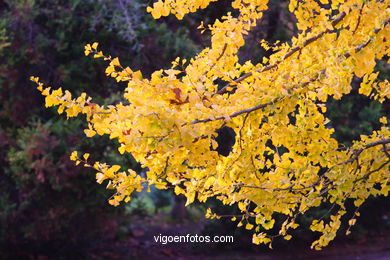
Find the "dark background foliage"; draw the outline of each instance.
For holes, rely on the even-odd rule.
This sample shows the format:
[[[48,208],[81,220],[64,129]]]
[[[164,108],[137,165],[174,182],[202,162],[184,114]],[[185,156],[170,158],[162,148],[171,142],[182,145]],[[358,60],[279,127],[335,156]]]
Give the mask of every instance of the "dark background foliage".
[[[45,83],[57,87],[62,86],[75,94],[86,92],[99,103],[110,104],[121,100],[121,92],[124,86],[104,76],[104,62],[85,57],[83,53],[85,44],[97,41],[107,54],[121,57],[121,62],[141,71],[147,77],[155,70],[166,67],[178,56],[190,58],[209,43],[210,34],[200,35],[196,28],[202,19],[207,24],[222,16],[229,9],[230,0],[211,4],[209,8],[178,21],[172,16],[155,21],[145,12],[147,0],[0,0],[0,237],[0,258],[33,257],[45,256],[51,258],[96,258],[97,252],[101,252],[100,257],[114,258],[133,253],[123,250],[123,244],[115,247],[117,242],[136,237],[140,225],[149,225],[151,221],[162,221],[174,227],[178,223],[203,223],[197,232],[209,235],[234,234],[243,238],[245,246],[237,245],[231,248],[250,248],[250,234],[236,228],[236,224],[227,220],[205,221],[203,217],[205,207],[210,207],[223,214],[234,214],[235,209],[224,207],[215,200],[211,200],[205,205],[193,205],[187,209],[183,208],[183,198],[174,198],[171,191],[158,191],[153,189],[151,193],[141,193],[127,205],[114,208],[106,204],[111,192],[95,182],[94,171],[74,166],[68,155],[74,150],[93,153],[93,160],[103,160],[141,171],[139,166],[130,155],[120,156],[116,150],[116,143],[105,137],[85,138],[82,130],[85,126],[81,118],[69,120],[57,115],[54,109],[46,109],[42,98],[29,81],[31,75],[40,76]],[[390,103],[379,104],[359,95],[355,87],[351,93],[340,100],[329,100],[327,115],[336,131],[335,138],[348,145],[361,134],[367,134],[379,127],[378,122],[379,117],[390,114]],[[270,10],[266,12],[264,18],[247,38],[247,43],[240,51],[240,59],[260,61],[263,56],[271,54],[259,47],[259,39],[287,41],[295,33],[294,18],[286,11],[286,1],[271,1]],[[389,200],[385,198],[369,199],[362,209],[362,215],[356,228],[355,237],[360,238],[383,232],[390,224]],[[306,229],[311,217],[325,214],[329,210],[325,207],[315,210],[300,220]],[[308,241],[314,237],[304,229],[297,231],[297,237]],[[380,62],[381,78],[389,77],[389,68]],[[225,249],[232,245],[218,245],[216,250]],[[220,137],[219,142],[229,144],[232,140],[224,140]]]

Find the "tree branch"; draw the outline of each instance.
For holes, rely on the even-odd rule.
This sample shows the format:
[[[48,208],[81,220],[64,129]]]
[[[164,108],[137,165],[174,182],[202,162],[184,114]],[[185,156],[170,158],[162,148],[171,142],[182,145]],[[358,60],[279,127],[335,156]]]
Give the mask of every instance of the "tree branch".
[[[284,55],[282,59],[261,69],[255,71],[261,73],[267,71],[268,71],[278,66],[282,62],[295,53],[302,50],[306,46],[320,38],[326,33],[332,32],[333,30],[328,29],[306,40],[301,46],[297,46],[291,49],[288,53]],[[249,72],[238,78],[232,82],[229,83],[221,89],[214,94],[222,94],[226,93],[228,88],[230,87],[234,89],[236,88],[236,84],[240,82],[253,75],[253,73]],[[337,25],[346,15],[344,12],[339,14],[332,22],[333,26]],[[368,41],[360,45],[355,48],[355,53],[358,52],[369,44],[373,39],[369,39]],[[373,33],[377,34],[382,28],[390,23],[390,19],[388,19],[383,22],[383,27],[374,28]],[[344,55],[346,59],[352,55],[348,52]]]
[[[270,101],[266,103],[250,108],[246,109],[233,113],[228,116],[222,116],[214,118],[203,119],[197,120],[192,121],[189,125],[192,125],[200,123],[204,123],[212,121],[224,120],[227,117],[233,118],[246,113],[250,113],[257,110],[264,108],[277,102],[281,100],[287,96],[283,96],[281,97],[277,97]],[[322,70],[322,71],[306,82],[303,83],[299,85],[292,87],[286,91],[290,92],[295,89],[302,87],[304,87],[318,79],[319,75],[324,74],[326,70]],[[185,123],[181,125],[182,127],[189,124],[189,123]]]
[[[303,46],[297,46],[293,48],[282,57],[282,59],[261,69],[256,70],[256,72],[260,72],[260,73],[271,70],[272,69],[276,67],[282,62],[295,53],[301,50],[308,45],[313,42],[322,37],[323,35],[332,31],[334,31],[330,29],[326,29],[326,30],[306,40],[302,45]],[[232,82],[228,84],[214,94],[222,94],[227,92],[227,88],[231,87],[236,88],[234,85],[253,75],[253,73],[249,72],[238,78]],[[332,25],[333,27],[337,25],[346,15],[346,13],[342,12],[332,21]]]
[[[292,184],[285,188],[270,188],[258,186],[250,185],[246,185],[243,183],[238,183],[233,185],[242,188],[251,188],[272,191],[270,192],[279,191],[300,191],[312,188],[320,184],[322,179],[320,176],[319,180],[312,184],[307,186],[301,185],[304,187],[298,188],[294,188],[297,184]],[[358,160],[358,157],[364,150],[380,145],[386,146],[385,145],[390,143],[390,138],[380,140],[367,144],[362,148],[356,151],[355,156],[348,160],[338,163],[330,168],[325,172],[328,172],[336,166],[345,164],[353,162]],[[355,180],[354,183],[355,183],[366,178],[371,174],[378,171],[390,163],[390,160],[388,160],[378,167],[378,168],[367,173],[363,176]],[[319,195],[322,195],[337,185],[335,183],[324,189]],[[384,149],[385,154],[388,149]],[[330,181],[328,184],[332,183]]]
[[[258,105],[258,106],[243,110],[234,113],[228,116],[231,118],[238,116],[245,113],[249,113],[275,103],[279,101],[285,97],[278,97],[267,103]],[[222,120],[226,118],[225,116],[221,116],[213,119],[207,118],[209,119],[205,119],[195,120],[192,122],[190,124],[191,125],[199,123],[204,123],[212,121]],[[316,80],[321,73],[322,75],[325,71],[325,69],[318,74],[313,78],[306,82],[298,86],[293,87],[287,91],[291,91],[299,87],[303,87]],[[369,40],[355,48],[355,53],[359,52],[360,51],[369,44],[372,40],[372,38],[369,39]],[[390,23],[390,18],[383,22],[383,27],[376,28],[373,32],[376,34],[387,25]],[[243,76],[239,78],[235,81],[236,83],[252,75],[252,73],[248,73]],[[350,52],[346,52],[344,55],[345,58],[349,58],[352,54]],[[276,67],[282,60],[270,66],[272,66]],[[188,123],[185,123],[181,125],[183,126],[188,125]],[[264,70],[263,70],[259,70],[257,71],[264,72]],[[228,87],[229,84],[223,88]],[[295,49],[295,48],[290,51],[290,52]],[[242,77],[246,77],[242,79],[241,80]],[[267,67],[263,68],[266,69]]]
[[[371,38],[364,43],[360,45],[355,48],[355,53],[356,53],[360,51],[370,43],[373,39],[374,38]],[[381,30],[387,25],[390,23],[390,18],[383,22],[383,27],[374,28],[373,33],[376,34]],[[344,56],[345,58],[349,58],[351,55],[351,53],[347,52]]]

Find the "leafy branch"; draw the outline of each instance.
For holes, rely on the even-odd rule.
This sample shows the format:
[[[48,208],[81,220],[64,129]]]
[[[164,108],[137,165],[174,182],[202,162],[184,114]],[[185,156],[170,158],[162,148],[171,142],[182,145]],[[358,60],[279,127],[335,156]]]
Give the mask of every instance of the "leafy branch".
[[[239,111],[232,114],[228,116],[222,116],[214,118],[201,119],[192,121],[190,125],[209,122],[211,121],[224,120],[227,118],[233,118],[246,113],[250,113],[257,110],[264,108],[270,105],[274,104],[287,96],[277,97],[269,102],[250,108]],[[325,69],[324,69],[314,77],[308,81],[297,86],[295,86],[287,90],[289,93],[293,90],[298,88],[307,86],[309,83],[313,82],[318,79],[320,75],[325,73]],[[361,44],[354,49],[355,54],[360,51],[368,45],[373,39],[371,38],[365,42],[366,43]],[[373,33],[376,34],[382,30],[386,26],[390,23],[390,18],[383,22],[383,26],[377,28],[373,30]],[[252,75],[251,71],[235,81],[236,83],[248,77]],[[286,58],[283,59],[269,66],[273,66],[271,69],[277,66],[281,62]],[[348,59],[351,55],[351,52],[346,52],[343,56]],[[293,52],[299,51],[298,47],[294,47],[288,54],[295,50],[297,50]],[[187,122],[181,125],[184,126],[189,124]],[[227,87],[227,86],[219,90],[221,91]],[[258,72],[264,72],[265,70],[261,70]],[[292,55],[291,53],[287,58]],[[245,76],[245,78],[241,79],[241,78]],[[340,21],[342,18],[340,16]],[[219,94],[226,93],[224,92]],[[315,40],[311,40],[311,42],[313,41]],[[264,68],[266,69],[268,66]]]
[[[323,31],[312,37],[303,42],[302,46],[297,46],[293,48],[289,51],[279,60],[272,64],[266,66],[266,67],[256,70],[256,72],[262,73],[270,70],[277,67],[278,65],[291,56],[297,52],[300,51],[311,43],[317,40],[327,33],[334,31],[328,28],[324,31]],[[248,72],[225,86],[215,93],[216,94],[222,94],[226,93],[229,87],[235,89],[236,87],[235,85],[240,82],[253,75],[253,72]],[[331,23],[333,27],[337,25],[340,21],[342,21],[346,14],[345,12],[341,12],[335,19],[333,19]]]
[[[388,155],[386,144],[390,144],[390,138],[388,139],[384,139],[373,142],[365,145],[361,149],[354,150],[354,156],[348,160],[338,163],[327,170],[323,175],[319,177],[319,180],[312,184],[307,186],[301,185],[304,187],[297,188],[293,188],[298,184],[292,184],[285,188],[270,188],[258,186],[250,185],[246,185],[243,183],[238,183],[233,185],[242,188],[251,188],[272,191],[300,191],[309,189],[318,186],[324,178],[325,174],[329,172],[338,166],[354,162],[354,161],[358,162],[360,154],[364,151],[368,149],[379,145],[383,145],[385,147],[381,150],[387,155]],[[380,170],[388,164],[390,163],[390,159],[374,170],[370,171],[363,176],[354,181],[357,182],[366,178],[371,174]],[[321,195],[329,190],[335,186],[335,184],[329,185],[332,181],[329,180],[326,186],[327,188],[323,190]]]

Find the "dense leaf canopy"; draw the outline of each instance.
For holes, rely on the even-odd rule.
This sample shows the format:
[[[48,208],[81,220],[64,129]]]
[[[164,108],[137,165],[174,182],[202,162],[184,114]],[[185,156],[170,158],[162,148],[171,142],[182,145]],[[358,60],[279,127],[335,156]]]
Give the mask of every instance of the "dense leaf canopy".
[[[75,151],[70,158],[95,169],[98,184],[108,179],[108,187],[117,190],[108,203],[116,206],[122,201],[129,201],[132,193],[153,185],[160,189],[173,188],[176,194],[185,194],[188,204],[196,200],[203,202],[214,196],[225,204],[238,206],[242,214],[232,218],[242,218],[238,224],[254,230],[253,243],[271,243],[274,236],[267,231],[274,227],[276,214],[284,215],[285,220],[278,228],[278,235],[290,240],[290,231],[298,226],[296,220],[298,216],[324,203],[330,203],[335,209],[328,222],[321,218],[312,221],[311,230],[321,232],[322,236],[311,245],[318,250],[333,240],[346,212],[345,201],[352,198],[357,209],[348,223],[353,226],[360,205],[370,196],[389,195],[390,132],[386,118],[381,118],[382,128],[355,141],[351,147],[344,147],[331,135],[335,132],[325,115],[328,98],[338,99],[351,92],[353,79],[360,81],[359,93],[384,103],[390,96],[390,86],[388,80],[380,81],[375,67],[378,60],[388,59],[390,52],[390,1],[342,0],[329,1],[325,0],[290,1],[289,10],[295,15],[298,34],[288,42],[260,42],[261,47],[273,53],[255,65],[250,60],[240,63],[237,52],[245,43],[245,37],[267,10],[268,0],[236,0],[231,3],[234,10],[209,25],[200,24],[199,30],[211,32],[211,44],[190,60],[177,58],[170,69],[156,71],[148,78],[143,78],[141,72],[122,65],[118,58],[105,55],[99,50],[96,42],[85,47],[85,54],[108,61],[106,75],[128,83],[123,95],[126,102],[103,107],[95,103],[85,94],[73,99],[70,92],[43,86],[36,77],[31,77],[46,98],[46,106],[59,106],[57,111],[71,117],[84,114],[89,125],[85,136],[106,135],[119,140],[119,153],[131,153],[148,171],[145,178],[132,171],[120,171],[121,166],[89,161],[89,154],[80,155]],[[208,6],[211,0],[160,0],[147,9],[155,19],[172,14],[181,19],[187,14]],[[224,127],[234,130],[235,141],[229,154],[218,153],[217,132]],[[220,217],[208,210],[207,217]]]

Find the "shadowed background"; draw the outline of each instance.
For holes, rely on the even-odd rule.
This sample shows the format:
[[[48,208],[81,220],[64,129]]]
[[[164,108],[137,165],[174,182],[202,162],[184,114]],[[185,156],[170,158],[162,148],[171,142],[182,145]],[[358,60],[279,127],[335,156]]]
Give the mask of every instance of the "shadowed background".
[[[191,58],[209,43],[210,36],[207,31],[203,35],[196,29],[202,20],[207,25],[230,10],[230,1],[220,1],[197,13],[189,15],[179,22],[172,16],[155,21],[145,11],[149,2],[142,0],[0,0],[0,254],[0,258],[11,259],[21,258],[34,259],[106,259],[173,258],[179,256],[196,259],[199,255],[212,255],[217,258],[253,256],[277,258],[341,257],[371,253],[373,257],[389,249],[390,203],[388,198],[369,199],[362,207],[361,215],[349,238],[342,234],[346,227],[341,228],[340,235],[332,246],[321,253],[315,254],[308,249],[316,234],[305,231],[314,216],[328,215],[327,208],[313,210],[299,220],[303,228],[296,231],[292,241],[274,241],[275,251],[251,244],[251,234],[241,229],[228,219],[206,220],[203,216],[206,208],[211,206],[221,214],[234,214],[236,209],[225,207],[211,199],[205,205],[195,204],[185,209],[183,198],[173,196],[172,190],[142,192],[127,204],[115,208],[106,203],[112,192],[96,183],[94,171],[76,166],[69,159],[70,151],[77,150],[93,153],[93,159],[134,169],[140,173],[144,171],[130,155],[120,156],[116,148],[117,143],[105,137],[85,138],[82,130],[85,126],[81,118],[67,121],[63,116],[58,116],[55,109],[45,109],[43,99],[28,78],[32,75],[39,76],[43,82],[56,88],[60,86],[77,95],[84,91],[101,104],[110,104],[122,101],[121,93],[125,85],[105,77],[105,61],[92,59],[83,55],[85,43],[98,42],[105,53],[121,57],[122,63],[142,72],[146,78],[155,70],[168,67],[176,57]],[[352,92],[341,100],[329,100],[327,114],[335,131],[335,138],[348,145],[361,134],[367,134],[380,127],[378,121],[381,116],[390,115],[390,102],[381,104],[359,95],[356,88],[359,82],[357,77]],[[270,53],[260,47],[259,40],[264,39],[271,42],[287,41],[297,33],[294,17],[288,12],[286,1],[272,1],[262,20],[247,37],[247,43],[240,51],[240,59],[257,62]],[[155,245],[153,235],[164,234],[235,235],[234,244],[189,244]],[[227,156],[236,136],[228,129],[221,129],[217,138],[219,153]],[[379,61],[380,78],[389,78],[389,65]],[[350,245],[349,251],[341,248]]]

